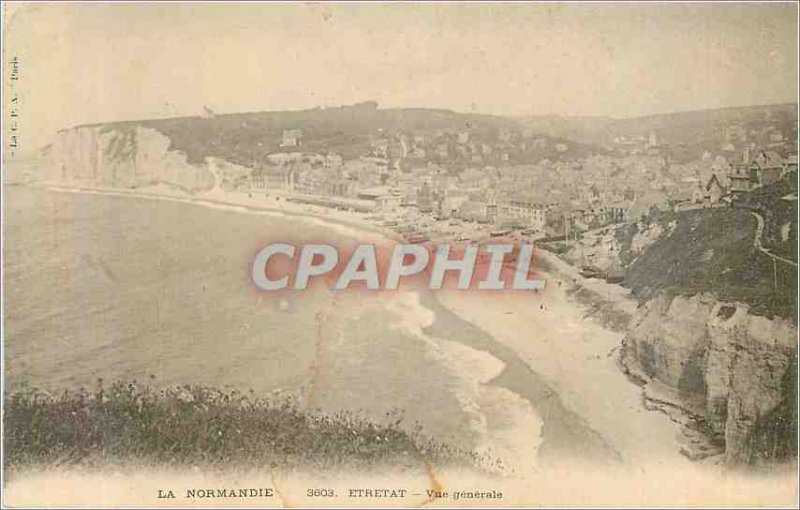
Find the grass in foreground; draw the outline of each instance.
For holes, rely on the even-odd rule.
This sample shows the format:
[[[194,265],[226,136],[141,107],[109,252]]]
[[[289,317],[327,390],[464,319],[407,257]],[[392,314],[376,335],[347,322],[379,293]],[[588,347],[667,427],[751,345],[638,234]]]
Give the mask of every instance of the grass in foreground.
[[[117,382],[106,388],[99,384],[95,391],[79,390],[66,391],[56,396],[34,390],[20,390],[6,395],[4,409],[4,445],[6,470],[30,466],[74,464],[88,465],[130,461],[169,465],[298,467],[330,469],[336,467],[366,468],[382,465],[397,468],[418,468],[421,464],[478,466],[478,454],[443,445],[423,437],[417,428],[411,434],[400,427],[401,419],[390,416],[391,422],[384,424],[373,423],[349,413],[330,416],[312,414],[302,410],[291,399],[275,402],[239,392],[189,385],[159,390],[147,385]]]

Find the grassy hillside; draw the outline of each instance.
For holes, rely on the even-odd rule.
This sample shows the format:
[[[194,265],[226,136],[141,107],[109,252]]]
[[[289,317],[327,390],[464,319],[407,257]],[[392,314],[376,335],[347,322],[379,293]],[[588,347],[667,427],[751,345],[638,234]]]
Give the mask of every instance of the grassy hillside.
[[[740,301],[750,305],[752,314],[795,318],[797,269],[786,263],[773,264],[772,259],[755,248],[753,242],[757,222],[747,209],[721,208],[682,212],[676,215],[677,225],[672,234],[655,242],[628,268],[624,284],[631,288],[634,295],[642,299],[650,299],[662,290],[687,295],[703,292],[714,292],[720,300]]]
[[[628,119],[546,116],[511,117],[461,113],[442,109],[408,108],[391,109],[379,108],[375,101],[352,105],[304,110],[222,114],[209,117],[190,117],[154,119],[98,124],[108,129],[126,130],[138,125],[154,128],[172,139],[172,149],[186,152],[190,163],[200,162],[209,155],[248,166],[264,159],[267,154],[279,151],[283,129],[302,129],[302,146],[295,150],[324,153],[335,152],[349,160],[369,153],[371,141],[381,138],[389,141],[389,151],[393,160],[399,158],[402,152],[397,134],[407,134],[409,148],[415,135],[421,135],[426,139],[421,145],[428,153],[422,159],[460,168],[504,164],[532,164],[546,158],[552,160],[573,159],[599,153],[607,154],[616,136],[645,136],[655,131],[661,143],[669,144],[672,161],[699,158],[705,150],[719,150],[726,137],[726,129],[734,124],[759,134],[750,134],[749,141],[769,142],[762,132],[767,127],[775,128],[788,139],[796,138],[796,105],[774,105],[687,112]],[[470,132],[469,143],[459,142],[457,136],[461,132]],[[447,146],[448,156],[439,158],[434,155],[441,146]],[[559,144],[565,145],[567,150],[557,150]],[[491,150],[484,152],[483,145],[489,146]],[[468,154],[462,150],[470,146]]]
[[[296,111],[262,112],[217,115],[209,118],[193,117],[142,120],[99,124],[107,129],[126,130],[138,125],[155,129],[172,139],[172,149],[185,152],[191,163],[201,162],[206,156],[220,157],[236,164],[250,165],[265,158],[267,154],[280,151],[281,136],[285,129],[302,129],[302,147],[288,149],[319,153],[336,152],[348,160],[367,154],[370,149],[370,140],[382,138],[391,140],[390,150],[394,158],[399,157],[401,150],[395,134],[425,135],[428,148],[444,144],[452,150],[449,160],[457,159],[455,134],[461,131],[470,132],[472,142],[495,144],[503,131],[519,137],[519,124],[511,118],[477,114],[465,114],[439,109],[379,109],[376,103],[367,102],[354,105]],[[527,161],[534,157],[538,160],[552,153],[527,154],[510,146],[515,158]],[[551,146],[559,141],[553,139]]]
[[[620,120],[609,117],[572,117],[553,115],[540,115],[536,116],[520,117],[520,123],[524,126],[538,132],[592,144],[609,144],[615,139],[614,126]]]
[[[740,197],[734,202],[734,206],[755,211],[764,217],[765,224],[763,236],[763,246],[777,255],[797,261],[797,227],[798,207],[797,200],[787,199],[792,195],[797,196],[797,173],[787,175],[779,181],[755,190]],[[785,239],[783,229],[788,235]]]
[[[616,137],[648,136],[652,132],[656,133],[660,143],[669,144],[674,149],[673,160],[677,161],[700,157],[705,150],[718,151],[727,141],[726,129],[737,125],[747,131],[748,141],[766,145],[771,140],[763,133],[764,128],[773,127],[789,140],[797,138],[797,104],[770,105],[726,108],[681,112],[624,119],[616,119],[605,117],[575,117],[537,116],[521,118],[521,123],[544,134],[569,138],[582,143],[602,145],[612,144]]]
[[[388,143],[389,158],[393,160],[400,158],[403,152],[398,135],[407,135],[407,149],[414,145],[424,148],[427,153],[420,162],[434,161],[447,166],[465,167],[504,164],[529,164],[545,159],[566,159],[585,156],[603,149],[561,138],[523,131],[523,126],[514,118],[479,114],[465,114],[448,110],[419,108],[383,109],[372,101],[353,105],[305,110],[224,114],[207,117],[189,117],[127,121],[92,125],[124,132],[139,126],[154,128],[171,139],[171,149],[185,152],[190,163],[198,163],[208,156],[218,157],[238,164],[249,166],[264,160],[267,154],[283,151],[280,144],[284,129],[302,129],[302,146],[286,150],[322,153],[336,152],[346,160],[369,154],[372,141],[382,139]],[[469,143],[458,142],[458,133],[469,133]],[[440,147],[447,147],[447,156],[437,156]],[[546,142],[534,147],[534,138]],[[567,150],[556,149],[561,142],[567,146]],[[472,160],[475,153],[480,155],[480,161]],[[413,140],[418,135],[422,137],[422,142]],[[484,145],[490,148],[484,152]]]
[[[774,105],[724,108],[673,113],[617,120],[608,129],[618,135],[626,135],[645,134],[655,130],[662,141],[673,144],[683,143],[690,144],[700,141],[711,142],[722,142],[724,138],[724,127],[731,124],[741,124],[752,130],[757,130],[772,125],[787,135],[796,129],[796,104],[780,104]]]

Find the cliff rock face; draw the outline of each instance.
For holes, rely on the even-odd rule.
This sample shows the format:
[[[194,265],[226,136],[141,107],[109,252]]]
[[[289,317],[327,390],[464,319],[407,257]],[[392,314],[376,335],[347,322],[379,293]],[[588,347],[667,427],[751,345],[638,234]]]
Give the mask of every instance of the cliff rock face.
[[[132,188],[162,183],[176,187],[191,193],[211,189],[216,179],[206,166],[196,166],[188,164],[184,153],[170,150],[170,139],[154,129],[138,126],[113,127],[95,126],[82,126],[59,132],[46,152],[46,174],[44,180],[55,182],[121,188]]]
[[[641,222],[626,224],[616,224],[584,233],[580,240],[571,242],[569,251],[564,254],[564,258],[572,264],[577,266],[592,265],[604,271],[628,266],[650,246],[662,237],[669,236],[676,226],[674,221],[665,227],[659,223],[645,224]]]
[[[719,302],[709,295],[669,298],[662,294],[644,306],[624,341],[621,360],[626,370],[645,384],[645,394],[649,399],[682,410],[700,430],[724,447],[725,460],[730,463],[751,463],[761,460],[779,459],[787,454],[784,449],[797,449],[794,443],[796,424],[796,406],[783,410],[795,398],[790,395],[794,383],[787,384],[788,379],[793,380],[797,353],[797,330],[789,320],[751,315],[746,304]],[[765,434],[774,434],[792,437],[759,437]],[[699,457],[705,456],[695,451],[686,454]],[[713,448],[702,447],[710,455],[714,453]],[[766,423],[770,420],[781,423]]]

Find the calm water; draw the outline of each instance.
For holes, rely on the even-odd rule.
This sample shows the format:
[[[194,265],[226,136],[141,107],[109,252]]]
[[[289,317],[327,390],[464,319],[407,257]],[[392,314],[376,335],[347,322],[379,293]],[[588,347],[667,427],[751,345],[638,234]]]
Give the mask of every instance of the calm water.
[[[307,405],[329,411],[351,409],[379,418],[392,409],[403,409],[408,423],[419,422],[426,432],[442,440],[472,444],[475,434],[457,396],[461,392],[459,378],[417,329],[425,310],[411,299],[399,301],[388,295],[366,297],[358,292],[333,294],[321,287],[315,290],[278,296],[257,292],[248,278],[253,253],[269,241],[342,240],[343,232],[307,220],[214,209],[206,206],[140,198],[68,193],[8,186],[5,207],[5,323],[6,383],[11,387],[21,383],[52,389],[94,384],[98,378],[152,380],[154,384],[200,383],[251,389],[262,395],[276,390],[299,395]]]

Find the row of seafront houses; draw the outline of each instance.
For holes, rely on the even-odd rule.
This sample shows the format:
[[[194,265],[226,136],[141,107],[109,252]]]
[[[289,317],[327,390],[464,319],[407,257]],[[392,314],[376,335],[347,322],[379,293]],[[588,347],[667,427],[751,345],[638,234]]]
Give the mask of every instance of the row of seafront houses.
[[[493,197],[489,200],[471,202],[479,207],[477,218],[485,218],[494,223],[509,223],[532,227],[542,231],[545,226],[567,221],[571,227],[585,230],[613,223],[619,223],[634,219],[632,201],[619,199],[607,201],[598,198],[568,202],[527,200],[523,198],[508,198],[502,201]],[[753,151],[745,149],[740,163],[728,165],[726,173],[712,173],[710,178],[686,194],[668,204],[673,210],[678,211],[727,205],[737,196],[773,183],[792,173],[797,178],[798,160],[796,153],[783,157],[775,151]],[[458,210],[464,217],[465,207]]]
[[[367,212],[396,210],[401,207],[414,207],[442,218],[452,218],[524,228],[543,233],[548,227],[561,228],[566,220],[572,228],[584,230],[608,224],[627,221],[632,213],[629,202],[622,200],[588,200],[572,201],[550,196],[534,199],[522,193],[504,193],[491,188],[485,175],[478,171],[466,171],[456,186],[447,180],[453,178],[430,172],[404,173],[384,159],[370,158],[344,162],[338,154],[286,153],[274,155],[272,164],[252,174],[248,187],[286,196],[291,200],[324,206]],[[699,183],[691,190],[671,202],[676,211],[723,205],[735,196],[775,181],[797,168],[796,154],[785,158],[774,152],[762,151],[752,157],[746,149],[741,163],[732,165],[723,173],[713,173],[708,181]]]
[[[691,196],[674,204],[675,210],[688,210],[706,207],[713,207],[728,204],[738,196],[778,181],[788,174],[797,172],[798,164],[797,154],[793,154],[783,157],[775,151],[757,151],[754,156],[750,149],[744,149],[741,162],[729,165],[725,174],[714,172],[707,182],[692,191]]]
[[[541,196],[534,198],[523,192],[507,193],[494,189],[485,173],[475,169],[467,170],[457,177],[446,176],[441,172],[429,169],[401,172],[394,166],[377,158],[362,158],[344,163],[339,155],[333,154],[324,155],[297,152],[270,155],[270,165],[264,165],[250,175],[248,182],[241,184],[251,189],[278,195],[285,195],[288,200],[310,204],[366,212],[396,210],[401,207],[412,207],[441,218],[455,218],[483,223],[522,228],[542,233],[555,216],[560,220],[568,219],[575,225],[597,226],[626,220],[626,211],[624,204],[602,204],[595,200],[570,205],[568,214],[558,198]]]
[[[797,171],[798,164],[797,153],[784,158],[774,151],[761,151],[751,160],[749,151],[745,151],[742,164],[734,166],[729,176],[730,184],[729,192],[733,194],[745,193],[759,187],[773,183],[784,177],[788,173]]]

